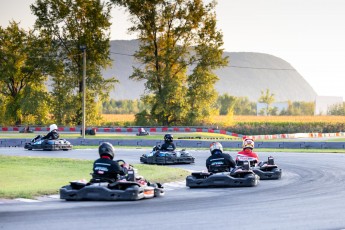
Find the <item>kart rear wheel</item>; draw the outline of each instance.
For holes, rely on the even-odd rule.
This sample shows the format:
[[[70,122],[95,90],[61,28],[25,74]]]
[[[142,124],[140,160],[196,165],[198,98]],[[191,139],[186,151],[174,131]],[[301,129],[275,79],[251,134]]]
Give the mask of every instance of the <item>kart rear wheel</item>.
[[[246,178],[255,178],[255,174],[247,174],[243,177]]]

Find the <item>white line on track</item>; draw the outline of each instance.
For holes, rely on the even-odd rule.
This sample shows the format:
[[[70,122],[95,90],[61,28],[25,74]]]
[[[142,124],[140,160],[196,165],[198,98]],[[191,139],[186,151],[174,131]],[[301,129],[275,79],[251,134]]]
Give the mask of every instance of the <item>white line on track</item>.
[[[16,198],[18,199],[13,199],[17,201],[32,203],[33,202],[40,202],[42,201],[32,199],[20,198]]]

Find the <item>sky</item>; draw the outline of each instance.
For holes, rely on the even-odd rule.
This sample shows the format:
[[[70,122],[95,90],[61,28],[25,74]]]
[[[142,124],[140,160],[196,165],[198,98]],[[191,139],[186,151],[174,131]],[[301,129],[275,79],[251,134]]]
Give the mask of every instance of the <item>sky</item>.
[[[319,96],[336,96],[345,98],[345,0],[219,0],[216,8],[217,20],[217,27],[223,32],[224,50],[230,52],[256,52],[269,54],[280,58],[291,64],[313,88]],[[20,26],[27,29],[32,27],[36,18],[31,13],[29,5],[35,2],[34,0],[1,0],[0,17],[0,26],[7,27],[10,20],[20,22]],[[128,16],[123,9],[113,9],[112,16],[111,40],[122,40],[135,39],[135,35],[127,35],[127,28],[129,27]]]

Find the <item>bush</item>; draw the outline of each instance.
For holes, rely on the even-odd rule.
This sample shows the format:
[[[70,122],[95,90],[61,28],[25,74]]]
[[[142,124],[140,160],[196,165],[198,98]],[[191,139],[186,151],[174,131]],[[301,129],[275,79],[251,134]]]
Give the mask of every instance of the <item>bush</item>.
[[[306,123],[298,122],[294,123],[288,122],[279,122],[281,123],[273,122],[256,122],[258,123],[252,122],[239,122],[234,125],[226,127],[226,130],[236,133],[246,135],[271,135],[275,134],[296,133],[312,133],[317,132],[324,133],[328,133],[345,132],[345,123],[330,123],[322,122]]]

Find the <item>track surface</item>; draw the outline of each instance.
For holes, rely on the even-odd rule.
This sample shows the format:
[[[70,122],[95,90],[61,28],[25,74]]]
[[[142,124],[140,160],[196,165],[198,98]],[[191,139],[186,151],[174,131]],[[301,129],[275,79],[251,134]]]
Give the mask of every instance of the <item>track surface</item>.
[[[0,229],[43,229],[129,229],[187,229],[191,230],[212,229],[345,229],[345,155],[341,154],[299,153],[260,153],[260,157],[263,161],[270,155],[274,156],[279,167],[283,169],[283,175],[281,180],[271,181],[261,181],[258,186],[249,188],[195,189],[189,189],[181,183],[175,187],[168,185],[165,197],[154,199],[131,202],[68,202],[57,199],[49,199],[43,202],[29,203],[21,202],[0,204]],[[97,150],[74,150],[66,152],[56,152],[28,151],[21,148],[8,149],[0,148],[0,154],[60,157],[92,159],[97,159]],[[134,164],[139,162],[140,155],[150,150],[146,149],[118,149],[115,157]],[[196,171],[205,169],[205,161],[209,154],[207,151],[190,151],[196,158],[196,163],[192,165],[182,165],[174,166]]]

